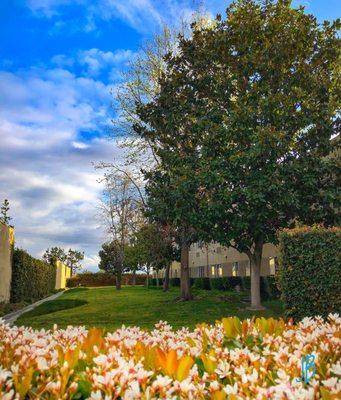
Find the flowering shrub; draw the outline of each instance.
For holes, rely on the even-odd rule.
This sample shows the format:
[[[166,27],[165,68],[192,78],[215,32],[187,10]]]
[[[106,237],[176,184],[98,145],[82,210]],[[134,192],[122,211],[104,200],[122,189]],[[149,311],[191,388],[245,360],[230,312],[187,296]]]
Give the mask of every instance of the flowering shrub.
[[[16,399],[133,399],[260,399],[339,399],[341,395],[341,317],[331,314],[325,323],[320,317],[305,319],[295,325],[291,322],[262,318],[241,321],[235,317],[226,318],[212,326],[201,323],[193,332],[185,328],[175,332],[166,322],[159,322],[153,331],[149,332],[136,327],[128,328],[123,327],[112,333],[105,334],[98,328],[87,330],[83,327],[69,327],[65,330],[55,328],[51,331],[36,331],[30,328],[9,326],[0,321],[0,398],[5,400]],[[300,382],[301,370],[301,357],[309,354],[315,354],[316,374],[307,384]]]

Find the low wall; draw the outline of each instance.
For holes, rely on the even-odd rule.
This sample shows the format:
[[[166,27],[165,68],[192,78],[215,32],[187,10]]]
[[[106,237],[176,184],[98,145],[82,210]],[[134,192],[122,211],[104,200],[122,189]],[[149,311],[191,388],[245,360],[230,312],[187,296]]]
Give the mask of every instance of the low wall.
[[[13,228],[2,223],[0,223],[0,302],[8,302],[10,299],[10,293],[12,270],[12,251],[14,243],[14,228]]]
[[[55,289],[63,289],[66,287],[66,283],[67,279],[71,277],[71,268],[62,263],[61,261],[57,260],[56,263],[56,284]]]

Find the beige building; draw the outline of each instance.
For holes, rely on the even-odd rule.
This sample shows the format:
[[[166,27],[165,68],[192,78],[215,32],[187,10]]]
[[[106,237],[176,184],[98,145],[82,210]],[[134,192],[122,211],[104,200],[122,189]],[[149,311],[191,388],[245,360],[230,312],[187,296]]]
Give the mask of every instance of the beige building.
[[[62,263],[61,261],[57,260],[56,263],[56,282],[55,289],[65,289],[66,287],[66,283],[67,279],[71,277],[71,268]]]
[[[224,247],[215,243],[200,245],[196,243],[190,247],[189,257],[190,277],[206,277],[243,276],[250,276],[250,263],[246,253],[241,253],[231,247]],[[275,274],[279,252],[278,248],[270,243],[263,246],[263,251],[261,267],[261,275],[263,276]],[[173,262],[171,268],[170,277],[180,277],[180,262]]]
[[[12,272],[12,253],[14,242],[14,228],[10,226],[4,224],[0,222],[0,302],[8,302],[10,299],[10,291]]]

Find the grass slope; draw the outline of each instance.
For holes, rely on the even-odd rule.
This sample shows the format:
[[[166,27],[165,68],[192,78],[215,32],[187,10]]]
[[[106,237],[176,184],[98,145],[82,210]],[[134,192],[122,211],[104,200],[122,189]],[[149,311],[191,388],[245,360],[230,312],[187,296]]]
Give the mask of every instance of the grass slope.
[[[130,326],[134,325],[150,329],[160,320],[166,320],[175,328],[186,326],[192,328],[198,323],[204,322],[213,323],[218,319],[228,316],[236,315],[243,319],[255,315],[268,317],[273,316],[280,316],[282,312],[282,303],[277,300],[268,301],[263,303],[266,308],[264,312],[253,313],[245,309],[248,304],[247,293],[225,292],[213,290],[209,291],[201,290],[194,290],[195,301],[183,302],[176,300],[180,289],[174,288],[164,294],[160,289],[140,287],[126,287],[118,292],[114,287],[92,288],[79,288],[69,290],[56,300],[44,303],[33,310],[24,314],[16,321],[16,325],[31,326],[35,328],[50,328],[55,324],[62,328],[68,325],[80,325],[102,327],[108,330],[113,330],[123,325]]]

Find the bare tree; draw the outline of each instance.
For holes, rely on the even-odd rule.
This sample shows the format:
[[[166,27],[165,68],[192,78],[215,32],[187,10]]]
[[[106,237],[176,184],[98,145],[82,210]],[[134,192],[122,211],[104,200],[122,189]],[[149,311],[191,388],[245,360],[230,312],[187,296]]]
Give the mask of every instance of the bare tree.
[[[126,247],[129,243],[133,234],[143,219],[141,207],[141,201],[136,188],[129,177],[125,173],[116,170],[105,173],[103,180],[105,186],[100,207],[100,213],[106,227],[109,238],[108,243],[116,243],[116,249],[115,254],[119,254],[118,258],[119,262],[115,264],[116,284],[117,289],[121,289],[121,276],[123,272],[125,264],[124,256]]]

